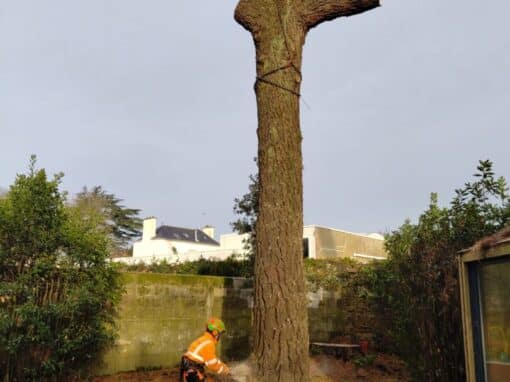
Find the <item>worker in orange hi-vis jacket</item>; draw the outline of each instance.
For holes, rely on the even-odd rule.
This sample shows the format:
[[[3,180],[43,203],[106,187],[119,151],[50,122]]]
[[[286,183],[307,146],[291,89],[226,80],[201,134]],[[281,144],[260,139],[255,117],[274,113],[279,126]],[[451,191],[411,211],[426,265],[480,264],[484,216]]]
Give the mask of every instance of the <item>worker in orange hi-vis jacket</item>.
[[[205,370],[218,374],[229,374],[229,368],[216,357],[216,345],[219,341],[222,334],[226,331],[224,323],[219,318],[210,318],[207,323],[205,333],[200,337],[191,343],[187,351],[183,356],[181,360],[180,375],[180,382],[214,381],[211,377],[206,376]]]

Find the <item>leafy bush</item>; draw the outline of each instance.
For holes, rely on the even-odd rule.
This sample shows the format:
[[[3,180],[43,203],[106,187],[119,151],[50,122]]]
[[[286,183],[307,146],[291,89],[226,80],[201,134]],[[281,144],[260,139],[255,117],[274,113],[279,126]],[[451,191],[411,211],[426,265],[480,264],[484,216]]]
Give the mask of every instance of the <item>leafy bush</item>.
[[[35,158],[31,158],[30,173],[17,176],[6,197],[0,200],[0,379],[4,381],[48,381],[69,380],[73,376],[85,373],[105,347],[112,343],[115,335],[114,319],[115,309],[122,290],[118,273],[108,262],[108,238],[98,230],[93,219],[83,219],[77,211],[65,206],[65,195],[59,191],[60,175],[48,181],[45,170],[35,170]]]
[[[252,277],[253,273],[252,263],[251,259],[238,259],[237,255],[233,255],[224,260],[210,260],[201,258],[200,260],[177,263],[170,263],[165,260],[149,264],[145,264],[141,263],[132,265],[120,265],[120,269],[124,271],[145,272],[180,274],[206,275],[228,277]]]
[[[421,215],[416,225],[408,221],[386,238],[386,248],[389,254],[389,261],[364,268],[356,280],[380,318],[387,317],[387,333],[390,347],[406,361],[416,380],[423,381],[442,381],[446,382],[465,381],[462,323],[460,308],[457,257],[459,251],[473,245],[476,241],[501,229],[510,222],[510,206],[507,186],[503,178],[495,179],[491,161],[480,161],[474,182],[465,184],[462,189],[458,189],[448,209],[439,207],[436,194],[432,194],[429,208]]]
[[[371,367],[374,363],[375,359],[377,358],[377,354],[366,354],[368,355],[359,356],[353,359],[353,363],[356,367],[360,368]]]
[[[309,290],[315,290],[320,288],[331,291],[334,290],[341,290],[351,279],[354,274],[361,268],[361,264],[352,259],[346,258],[340,258],[338,259],[325,260],[307,259],[304,260],[304,270]]]

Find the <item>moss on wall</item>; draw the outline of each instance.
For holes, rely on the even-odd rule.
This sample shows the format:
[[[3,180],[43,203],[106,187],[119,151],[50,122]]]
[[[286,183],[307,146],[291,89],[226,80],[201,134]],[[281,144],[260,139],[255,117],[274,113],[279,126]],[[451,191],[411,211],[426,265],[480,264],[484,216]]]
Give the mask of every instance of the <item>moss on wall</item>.
[[[184,275],[140,272],[126,272],[121,276],[126,284],[132,283],[143,284],[154,284],[177,285],[193,285],[203,287],[219,287],[221,288],[232,285],[232,279],[222,277],[212,276]]]
[[[244,291],[246,283],[243,279],[186,275],[175,275],[148,273],[124,273],[123,278],[126,291],[123,297],[117,322],[119,329],[119,337],[114,348],[107,352],[104,357],[104,363],[98,373],[107,374],[144,367],[175,366],[191,341],[202,334],[207,318],[214,315],[224,318],[229,330],[219,349],[220,355],[229,358],[247,355],[249,347],[249,326],[251,317],[249,294]]]
[[[117,372],[152,367],[172,367],[177,365],[190,342],[203,333],[206,320],[213,315],[221,317],[226,322],[227,332],[222,340],[217,353],[226,361],[244,359],[250,354],[250,344],[252,295],[251,281],[245,279],[202,276],[147,273],[123,273],[126,292],[123,297],[117,322],[119,329],[119,337],[114,348],[107,352],[104,357],[104,362],[97,374],[109,374]],[[310,338],[314,341],[327,341],[345,333],[345,328],[349,325],[348,308],[343,307],[340,292],[321,292],[309,293],[310,303],[309,308]]]

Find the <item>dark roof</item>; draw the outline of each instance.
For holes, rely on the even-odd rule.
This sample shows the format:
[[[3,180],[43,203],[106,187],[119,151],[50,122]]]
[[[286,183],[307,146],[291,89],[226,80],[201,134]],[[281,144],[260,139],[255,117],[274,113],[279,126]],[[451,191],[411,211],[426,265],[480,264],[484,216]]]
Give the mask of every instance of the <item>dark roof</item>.
[[[155,238],[161,238],[171,240],[176,240],[197,243],[211,245],[215,245],[219,246],[220,244],[209,236],[199,229],[192,229],[169,226],[164,225],[157,228]]]

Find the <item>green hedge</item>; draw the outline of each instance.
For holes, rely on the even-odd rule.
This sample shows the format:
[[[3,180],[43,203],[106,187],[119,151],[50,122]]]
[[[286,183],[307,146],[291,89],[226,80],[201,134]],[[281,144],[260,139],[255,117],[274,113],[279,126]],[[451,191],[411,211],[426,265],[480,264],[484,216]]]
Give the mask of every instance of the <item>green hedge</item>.
[[[133,265],[119,264],[119,270],[129,272],[146,272],[159,273],[203,275],[229,277],[242,277],[249,278],[253,277],[253,269],[251,260],[241,260],[236,256],[232,256],[223,261],[202,259],[195,261],[180,263],[169,263],[164,260],[156,263],[148,264],[141,263]],[[316,290],[320,288],[331,291],[339,291],[351,280],[353,275],[363,266],[354,260],[348,259],[339,259],[323,260],[305,259],[304,264],[305,276],[310,290]]]

